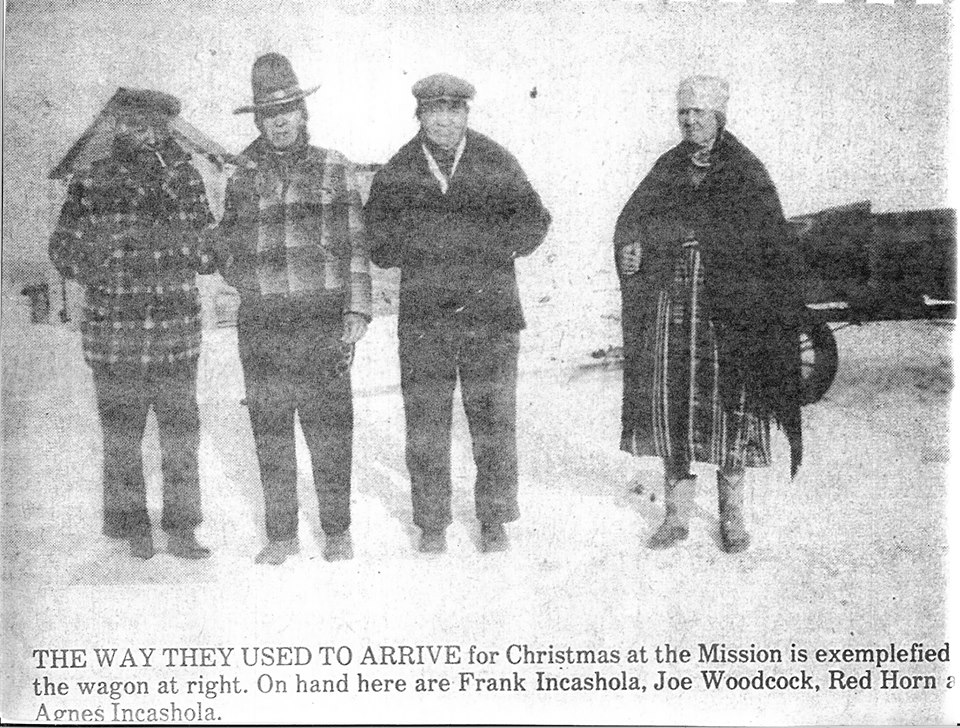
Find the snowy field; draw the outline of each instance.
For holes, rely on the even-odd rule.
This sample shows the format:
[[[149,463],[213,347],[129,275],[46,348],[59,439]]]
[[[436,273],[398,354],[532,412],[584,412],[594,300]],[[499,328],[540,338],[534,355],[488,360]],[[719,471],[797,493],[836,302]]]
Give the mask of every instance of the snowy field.
[[[471,455],[465,420],[458,406],[454,424],[454,518],[447,555],[432,558],[417,553],[403,453],[403,428],[394,318],[377,318],[359,347],[355,367],[354,560],[330,565],[321,556],[322,541],[304,442],[299,440],[302,554],[279,567],[255,566],[252,559],[264,542],[261,495],[233,328],[205,331],[199,386],[202,424],[201,467],[205,521],[197,535],[215,551],[211,560],[191,564],[161,553],[147,563],[130,559],[125,546],[100,536],[100,444],[91,377],[82,360],[78,333],[61,326],[25,324],[25,307],[9,298],[3,308],[3,499],[4,719],[34,719],[32,649],[53,646],[462,644],[503,650],[509,644],[600,649],[720,641],[732,646],[885,646],[891,642],[941,645],[947,637],[947,474],[952,322],[891,322],[845,328],[837,334],[841,360],[838,378],[822,402],[804,409],[805,464],[797,480],[789,482],[786,443],[778,434],[775,467],[748,475],[748,520],[754,544],[744,555],[724,555],[718,548],[715,487],[703,473],[688,542],[665,552],[649,552],[642,544],[662,517],[658,463],[631,459],[618,451],[620,372],[577,367],[590,357],[530,312],[521,361],[519,397],[522,520],[510,526],[511,552],[482,556],[473,512]],[[945,713],[945,689],[802,692],[574,693],[387,695],[261,696],[256,702],[220,697],[210,704],[235,721],[695,723],[936,723],[956,720]],[[144,449],[152,510],[159,522],[159,458],[152,416]]]

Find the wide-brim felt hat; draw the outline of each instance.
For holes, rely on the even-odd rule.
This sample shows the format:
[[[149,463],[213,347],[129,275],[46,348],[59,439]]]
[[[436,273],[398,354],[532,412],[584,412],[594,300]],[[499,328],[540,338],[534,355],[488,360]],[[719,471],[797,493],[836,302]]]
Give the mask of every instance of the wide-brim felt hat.
[[[290,62],[284,55],[277,53],[266,53],[255,60],[251,74],[251,83],[254,103],[242,106],[234,110],[234,114],[253,113],[293,102],[304,98],[319,89],[319,84],[308,88],[300,88],[299,82]]]
[[[170,94],[155,90],[120,87],[108,103],[104,110],[108,114],[115,115],[127,113],[141,113],[153,116],[173,118],[179,115],[181,108],[181,103],[178,98]]]

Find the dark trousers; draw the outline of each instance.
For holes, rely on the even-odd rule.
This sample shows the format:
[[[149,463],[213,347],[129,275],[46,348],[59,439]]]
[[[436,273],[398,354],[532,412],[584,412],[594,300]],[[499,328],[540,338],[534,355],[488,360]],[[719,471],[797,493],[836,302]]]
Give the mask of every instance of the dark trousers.
[[[163,508],[161,524],[164,530],[192,529],[202,521],[198,470],[199,416],[196,394],[196,362],[188,362],[162,372],[117,371],[102,367],[93,367],[93,374],[103,439],[104,534],[117,538],[124,538],[148,532],[151,526],[147,508],[141,448],[149,409],[153,407],[158,424],[163,482]]]
[[[477,471],[474,490],[476,515],[483,523],[505,523],[519,518],[517,501],[516,392],[519,333],[511,331],[484,331],[464,332],[441,326],[420,329],[402,325],[399,338],[402,389],[406,420],[406,460],[411,479],[414,524],[424,529],[441,530],[451,523],[451,420],[454,388],[459,375]]]
[[[315,307],[306,303],[283,300],[241,306],[238,318],[239,351],[246,385],[246,398],[256,447],[265,502],[266,533],[271,542],[296,537],[298,522],[297,472],[295,448],[295,412],[298,416],[310,454],[322,528],[327,535],[343,533],[350,525],[350,507],[353,419],[352,396],[349,363],[353,348],[339,344],[343,324],[341,311]]]

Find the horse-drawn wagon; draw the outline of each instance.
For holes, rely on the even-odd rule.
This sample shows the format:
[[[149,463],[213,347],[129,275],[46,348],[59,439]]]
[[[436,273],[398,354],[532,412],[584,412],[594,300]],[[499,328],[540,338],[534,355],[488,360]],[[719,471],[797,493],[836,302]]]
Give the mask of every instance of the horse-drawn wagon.
[[[874,321],[955,318],[956,215],[953,209],[932,209],[902,212],[872,213],[869,201],[791,218],[807,270],[804,289],[809,319],[802,338],[804,386],[804,403],[817,402],[829,389],[837,370],[839,359],[834,331],[846,326]]]

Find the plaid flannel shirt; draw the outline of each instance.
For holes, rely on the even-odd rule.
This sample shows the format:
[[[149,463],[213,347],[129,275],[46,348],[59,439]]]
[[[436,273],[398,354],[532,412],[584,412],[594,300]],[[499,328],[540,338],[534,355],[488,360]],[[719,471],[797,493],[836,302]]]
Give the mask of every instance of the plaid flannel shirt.
[[[369,320],[372,314],[370,265],[362,213],[362,204],[354,165],[339,152],[310,146],[304,139],[292,150],[278,154],[261,136],[241,155],[237,171],[228,182],[224,216],[217,230],[217,250],[224,279],[238,290],[242,298],[265,296],[308,297],[326,299],[346,312],[358,313]]]

